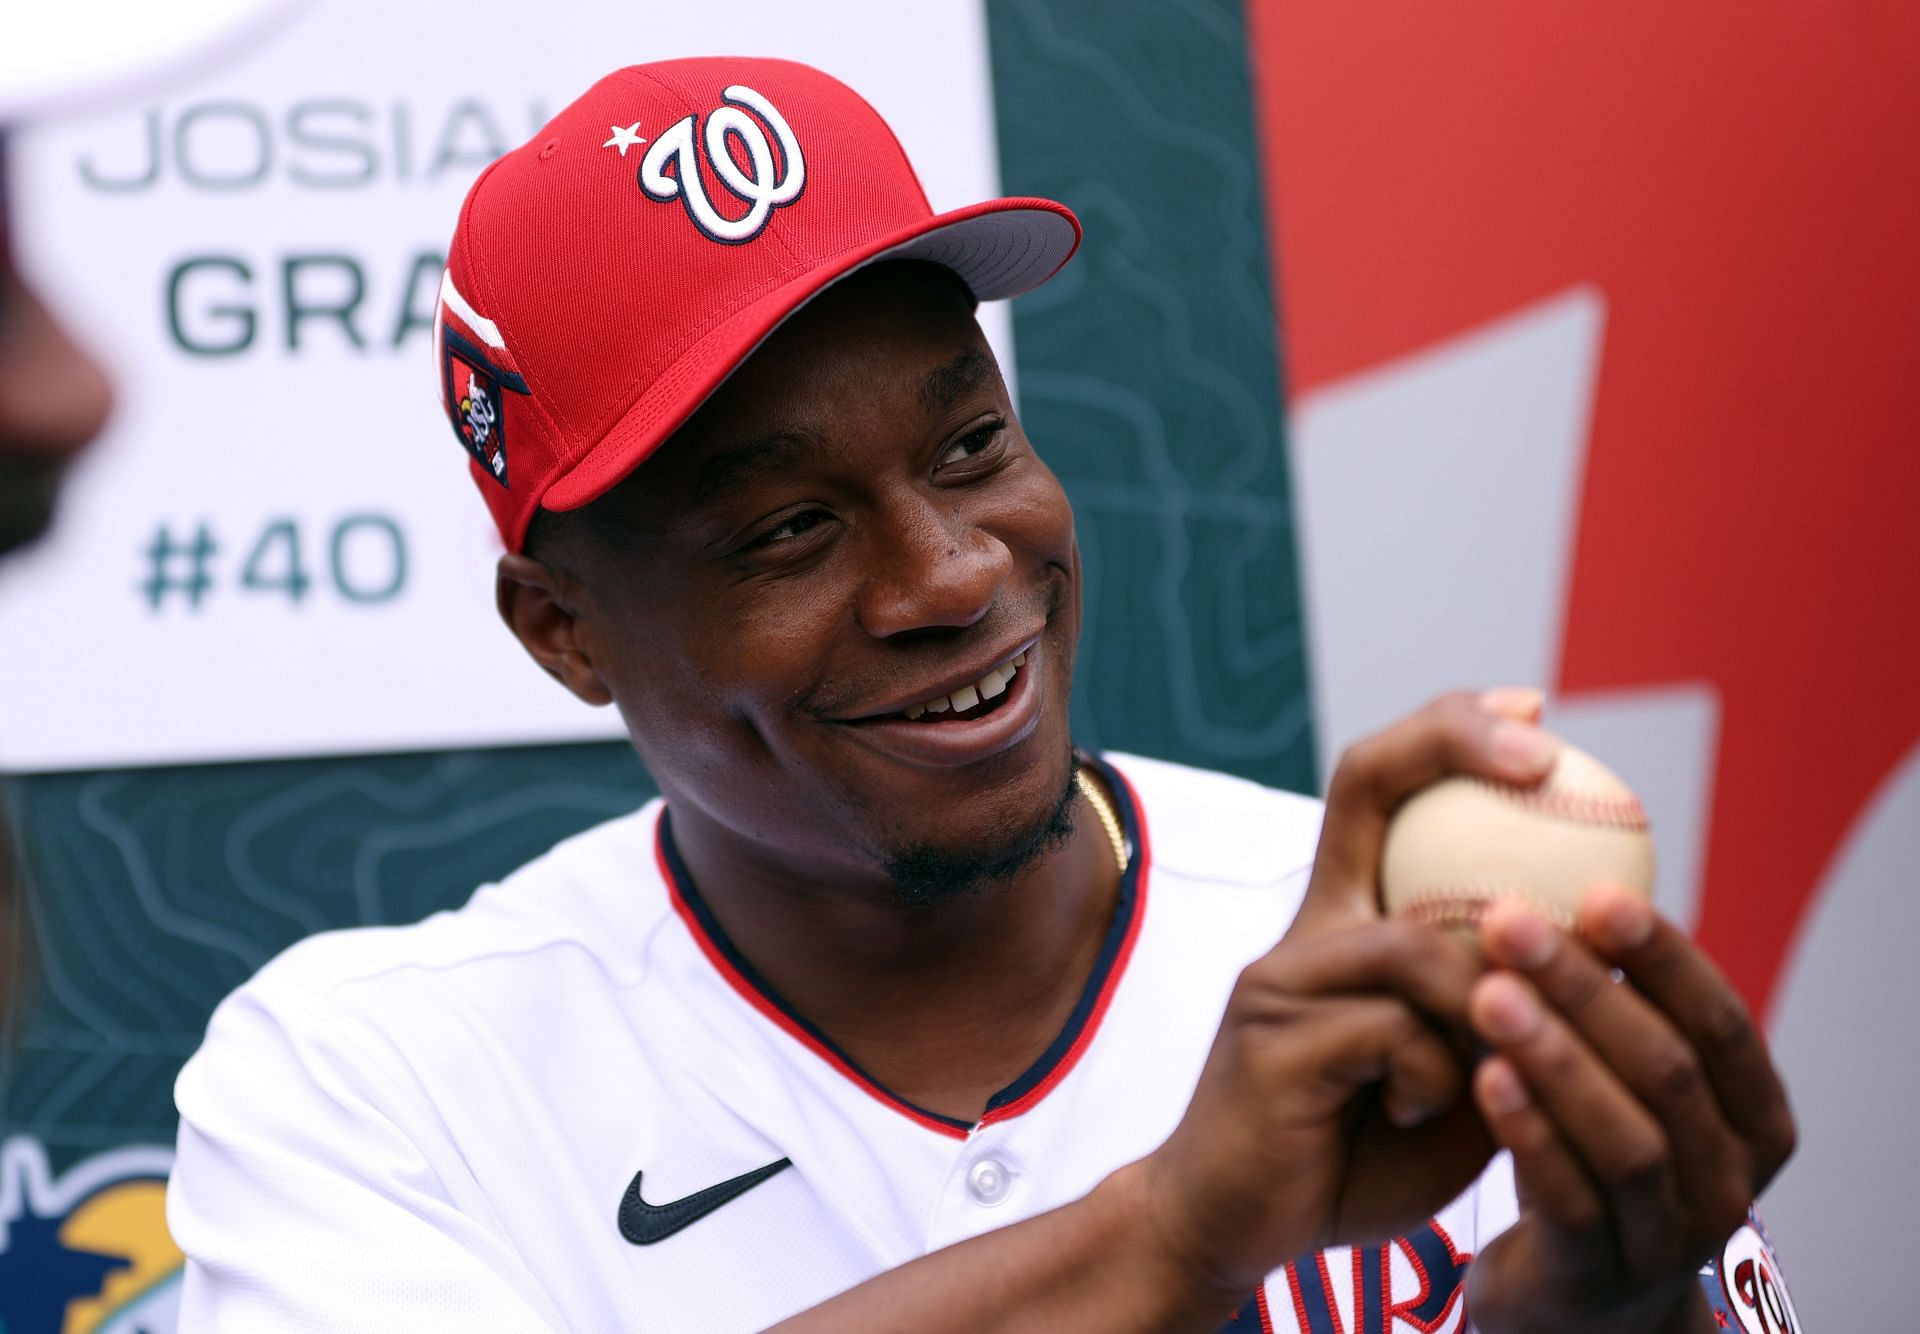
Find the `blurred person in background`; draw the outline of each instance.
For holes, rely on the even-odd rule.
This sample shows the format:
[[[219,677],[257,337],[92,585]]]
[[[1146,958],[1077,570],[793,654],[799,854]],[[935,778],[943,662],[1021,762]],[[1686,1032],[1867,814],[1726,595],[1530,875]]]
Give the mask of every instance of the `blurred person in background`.
[[[112,396],[104,372],[67,332],[24,279],[14,262],[7,208],[5,127],[0,125],[0,556],[5,556],[36,538],[50,523],[59,485],[70,461],[99,433],[107,417]],[[11,998],[17,969],[12,929],[18,857],[5,823],[5,805],[0,803],[0,1008]]]
[[[113,398],[103,369],[42,299],[17,260],[11,219],[7,145],[10,133],[52,115],[125,102],[245,44],[269,22],[293,8],[287,0],[193,0],[161,7],[122,4],[35,5],[7,16],[7,40],[0,44],[0,561],[34,541],[53,521],[60,486],[73,461],[105,427]],[[6,825],[7,803],[0,788],[0,1014],[13,993],[19,953],[12,939],[15,890],[21,871],[21,852]],[[0,651],[31,651],[32,645],[11,644]]]
[[[7,209],[4,128],[0,128],[0,556],[10,553],[36,538],[51,521],[59,484],[71,460],[98,434],[106,420],[112,395],[103,370],[60,324],[18,269],[13,255]]]

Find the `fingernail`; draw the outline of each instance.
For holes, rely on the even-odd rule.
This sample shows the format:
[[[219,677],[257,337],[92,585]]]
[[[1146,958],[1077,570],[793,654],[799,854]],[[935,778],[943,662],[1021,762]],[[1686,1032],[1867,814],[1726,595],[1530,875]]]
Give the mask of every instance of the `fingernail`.
[[[1529,1100],[1525,1087],[1514,1070],[1503,1062],[1494,1062],[1486,1067],[1482,1077],[1482,1092],[1490,1111],[1502,1115],[1511,1115],[1525,1109]]]
[[[1430,1118],[1431,1113],[1425,1107],[1389,1097],[1386,1102],[1386,1113],[1391,1124],[1400,1129],[1409,1129]]]
[[[1487,1037],[1495,1043],[1511,1043],[1524,1039],[1535,1030],[1541,1019],[1539,1008],[1524,988],[1510,980],[1504,984],[1495,983],[1488,988],[1493,994],[1482,1005],[1483,1028]]]
[[[1481,707],[1492,714],[1529,721],[1538,717],[1544,705],[1545,696],[1543,690],[1526,686],[1501,686],[1484,691],[1479,698]]]
[[[1515,966],[1536,970],[1550,960],[1556,951],[1558,942],[1555,930],[1542,916],[1529,910],[1519,909],[1502,914],[1496,928],[1501,944],[1500,952]]]
[[[1538,772],[1548,768],[1557,753],[1558,741],[1552,736],[1534,725],[1503,717],[1491,730],[1490,745],[1494,757],[1502,764],[1517,771]]]
[[[1615,892],[1603,907],[1601,915],[1601,925],[1607,946],[1615,950],[1631,950],[1643,945],[1650,936],[1654,927],[1654,915],[1649,905],[1636,895],[1628,892]]]

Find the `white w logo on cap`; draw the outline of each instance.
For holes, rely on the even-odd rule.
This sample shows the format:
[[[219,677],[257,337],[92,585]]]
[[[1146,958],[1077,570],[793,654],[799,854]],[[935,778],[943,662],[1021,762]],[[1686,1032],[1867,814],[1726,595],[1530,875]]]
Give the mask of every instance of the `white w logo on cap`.
[[[726,219],[708,198],[700,169],[694,115],[688,115],[655,138],[639,167],[638,181],[647,197],[666,203],[679,197],[695,226],[712,240],[736,245],[754,239],[767,225],[774,209],[798,198],[805,184],[805,166],[801,150],[786,120],[764,96],[743,85],[731,85],[722,92],[725,105],[706,116],[703,136],[706,160],[716,178],[730,192],[750,207],[739,219]],[[751,176],[742,170],[729,149],[728,137],[732,135],[747,152],[752,168]],[[777,164],[764,126],[742,107],[758,113],[777,138],[783,163]],[[672,162],[675,174],[666,172]]]

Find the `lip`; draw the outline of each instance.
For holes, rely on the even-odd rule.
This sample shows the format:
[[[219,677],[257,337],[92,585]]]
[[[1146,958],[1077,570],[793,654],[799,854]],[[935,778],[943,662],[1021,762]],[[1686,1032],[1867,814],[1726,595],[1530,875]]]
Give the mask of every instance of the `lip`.
[[[1023,648],[1029,658],[1008,685],[1006,702],[994,711],[972,720],[928,724],[895,717],[866,717],[848,722],[854,736],[892,757],[917,766],[947,768],[974,763],[1014,747],[1030,737],[1038,726],[1043,698],[1041,674],[1033,669],[1040,665],[1040,648],[1037,636]],[[948,691],[978,680],[978,676],[959,680]],[[1007,658],[996,658],[981,669],[981,675]],[[908,702],[913,703],[938,693],[938,688]],[[1024,650],[1016,647],[1008,657]]]
[[[958,671],[942,683],[937,683],[910,695],[904,695],[877,708],[836,720],[842,722],[868,724],[887,720],[889,715],[903,713],[907,708],[927,700],[950,694],[966,686],[975,684],[991,670],[1024,652],[1030,652],[1038,643],[1041,634],[1037,632],[1026,640],[1002,651],[998,656],[979,660],[970,668],[971,672]]]

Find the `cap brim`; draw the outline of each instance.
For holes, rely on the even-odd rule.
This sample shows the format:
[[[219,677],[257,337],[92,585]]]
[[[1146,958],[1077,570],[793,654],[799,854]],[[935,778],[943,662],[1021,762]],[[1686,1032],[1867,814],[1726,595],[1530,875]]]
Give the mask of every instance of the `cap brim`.
[[[1009,298],[1035,288],[1059,271],[1077,249],[1081,234],[1077,218],[1063,206],[1046,200],[1002,199],[941,215],[907,237],[883,245],[882,249],[838,274],[836,278],[865,265],[885,260],[916,259],[940,264],[958,274],[979,302]]]
[[[561,512],[585,506],[622,480],[675,431],[768,336],[805,304],[838,281],[876,262],[905,259],[929,261],[950,269],[965,282],[978,301],[1005,299],[1033,289],[1051,277],[1073,256],[1081,237],[1079,222],[1064,205],[1038,198],[1001,198],[934,216],[899,232],[827,260],[732,316],[703,337],[643,394],[584,456],[551,484],[541,498],[540,507]],[[514,550],[523,542],[524,532],[513,534]]]

